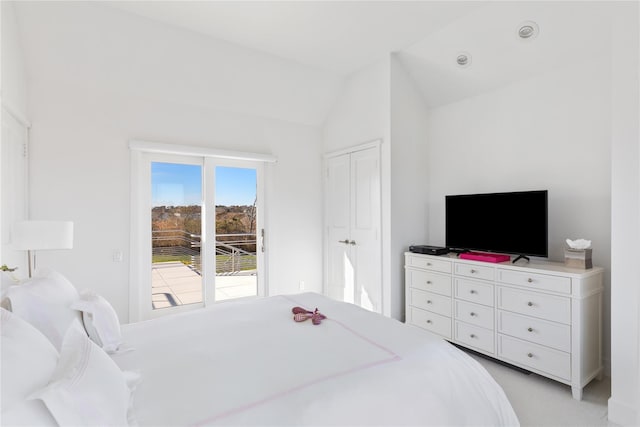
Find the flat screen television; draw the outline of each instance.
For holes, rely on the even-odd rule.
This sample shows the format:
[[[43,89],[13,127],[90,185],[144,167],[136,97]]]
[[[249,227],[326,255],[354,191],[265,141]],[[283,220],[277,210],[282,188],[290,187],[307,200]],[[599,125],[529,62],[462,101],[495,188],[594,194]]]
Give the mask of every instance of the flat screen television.
[[[547,189],[538,191],[527,191],[475,194],[445,195],[445,236],[446,246],[452,250],[461,252],[466,251],[489,252],[522,256],[548,257],[548,210]]]

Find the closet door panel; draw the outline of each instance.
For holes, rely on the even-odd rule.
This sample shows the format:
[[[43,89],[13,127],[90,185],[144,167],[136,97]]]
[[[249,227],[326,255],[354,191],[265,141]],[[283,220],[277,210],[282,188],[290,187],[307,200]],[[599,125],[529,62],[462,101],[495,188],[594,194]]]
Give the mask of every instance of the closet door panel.
[[[342,301],[353,302],[353,279],[349,280],[353,275],[353,268],[350,256],[350,246],[345,242],[349,240],[350,204],[350,160],[348,156],[340,156],[328,159],[327,164],[326,212],[327,236],[327,292],[328,296]]]
[[[372,311],[381,312],[382,307],[380,225],[380,191],[379,152],[377,148],[370,148],[365,150],[355,152],[351,154],[351,199],[352,205],[350,227],[352,254],[355,264],[355,300],[357,304]]]
[[[10,267],[18,267],[14,274],[16,278],[25,279],[27,270],[27,252],[14,249],[10,242],[11,227],[16,221],[28,219],[28,130],[27,125],[13,115],[2,106],[2,132],[0,152],[1,188],[1,222],[0,227],[2,263]]]
[[[325,191],[326,213],[325,222],[327,231],[326,254],[326,293],[332,298],[353,303],[373,311],[382,312],[381,251],[381,222],[379,152],[379,147],[375,146],[327,158],[326,163],[326,180]]]

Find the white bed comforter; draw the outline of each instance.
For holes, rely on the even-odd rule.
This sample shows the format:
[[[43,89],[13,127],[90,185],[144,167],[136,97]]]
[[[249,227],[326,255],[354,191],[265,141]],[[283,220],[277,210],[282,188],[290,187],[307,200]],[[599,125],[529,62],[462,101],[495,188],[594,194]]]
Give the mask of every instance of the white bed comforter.
[[[123,343],[135,350],[113,356],[122,369],[140,371],[143,380],[134,393],[135,418],[140,425],[162,426],[167,425],[452,425],[518,426],[518,420],[503,391],[483,367],[463,352],[428,332],[367,311],[350,304],[337,302],[317,294],[301,294],[219,304],[211,308],[123,326]],[[310,309],[317,308],[329,318],[313,326],[310,320],[298,324],[292,320],[291,308],[297,305]]]

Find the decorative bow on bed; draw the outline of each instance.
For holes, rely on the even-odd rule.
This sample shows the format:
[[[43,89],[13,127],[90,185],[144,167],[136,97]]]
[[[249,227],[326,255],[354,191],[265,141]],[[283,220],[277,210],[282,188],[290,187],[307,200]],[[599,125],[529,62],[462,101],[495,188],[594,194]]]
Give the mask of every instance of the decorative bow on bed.
[[[301,307],[297,306],[292,308],[292,312],[294,315],[293,320],[297,322],[302,322],[311,319],[314,325],[319,325],[323,319],[326,319],[326,316],[319,312],[317,307],[314,311],[309,311]]]

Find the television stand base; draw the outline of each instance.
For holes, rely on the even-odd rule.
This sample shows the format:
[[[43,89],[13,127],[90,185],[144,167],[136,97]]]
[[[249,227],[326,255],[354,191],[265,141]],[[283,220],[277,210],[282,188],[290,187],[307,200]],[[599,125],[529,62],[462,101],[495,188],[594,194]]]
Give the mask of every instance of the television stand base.
[[[528,262],[530,261],[529,257],[528,257],[524,255],[519,255],[511,262],[514,263],[520,259],[524,259]]]

